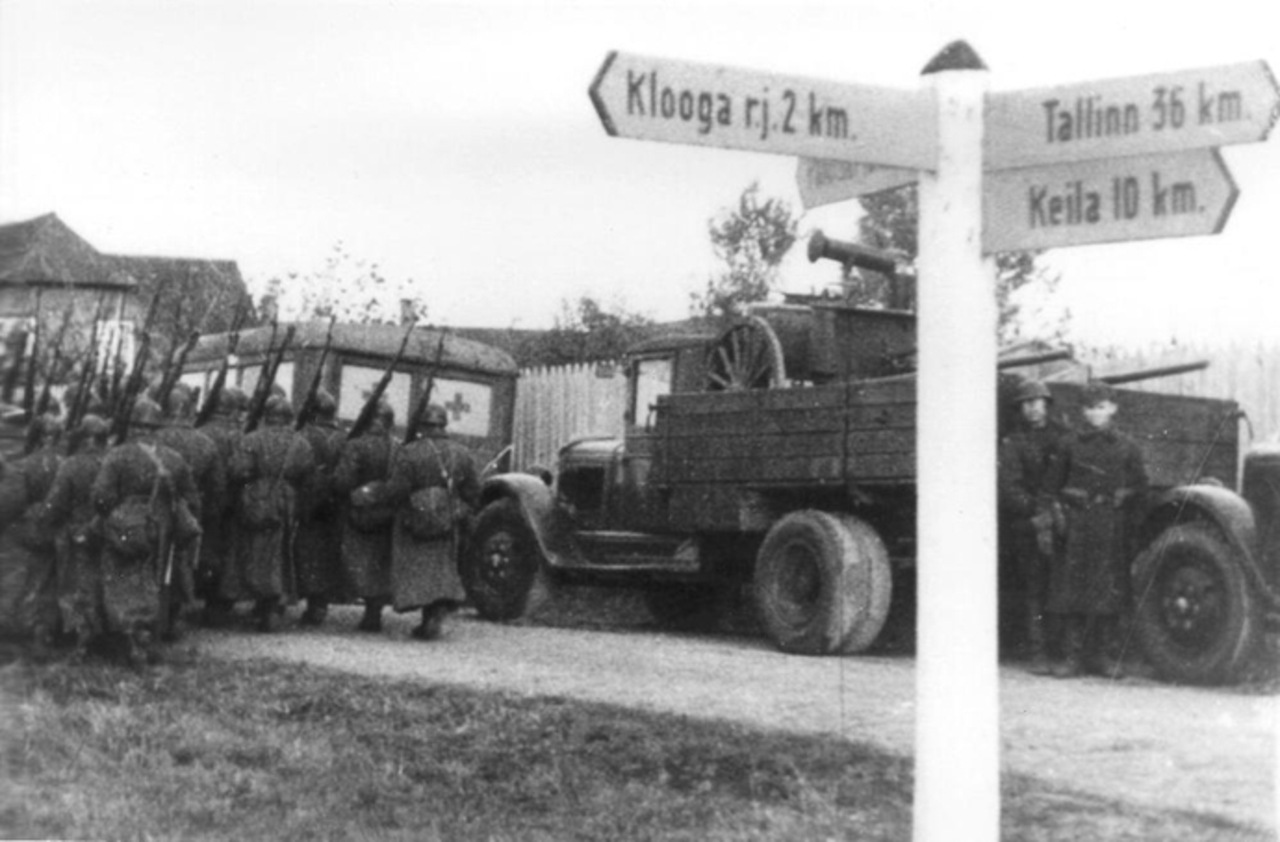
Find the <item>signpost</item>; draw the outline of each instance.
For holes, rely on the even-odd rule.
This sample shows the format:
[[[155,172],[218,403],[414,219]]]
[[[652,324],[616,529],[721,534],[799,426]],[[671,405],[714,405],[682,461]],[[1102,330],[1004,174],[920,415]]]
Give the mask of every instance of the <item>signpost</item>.
[[[619,137],[932,170],[936,156],[936,112],[927,92],[843,84],[615,52],[609,52],[588,92],[608,134]]]
[[[916,774],[913,833],[916,840],[996,840],[999,835],[999,749],[996,659],[995,388],[996,333],[994,271],[984,253],[1220,232],[1238,193],[1216,147],[1265,139],[1280,110],[1280,89],[1263,61],[997,94],[988,94],[986,68],[968,45],[956,41],[931,61],[919,91],[896,91],[610,53],[588,91],[607,132],[614,136],[802,156],[796,174],[806,208],[919,181],[919,363],[917,379],[918,603]]]

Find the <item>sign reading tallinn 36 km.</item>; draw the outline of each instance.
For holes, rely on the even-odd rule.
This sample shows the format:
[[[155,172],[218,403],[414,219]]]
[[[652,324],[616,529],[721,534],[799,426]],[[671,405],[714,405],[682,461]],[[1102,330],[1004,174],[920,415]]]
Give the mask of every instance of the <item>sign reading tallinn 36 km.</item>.
[[[632,55],[610,51],[588,92],[608,134],[619,137],[868,163],[930,171],[936,168],[936,110],[927,92],[843,84],[693,63]]]
[[[1056,247],[1113,241],[1213,234],[1223,229],[1237,192],[1223,161],[1212,149],[1224,145],[1264,140],[1274,122],[1280,94],[1265,62],[1257,62],[989,95],[986,118],[984,250],[988,252]],[[797,174],[802,200],[808,208],[914,182],[911,170],[860,165],[848,162],[801,159]]]

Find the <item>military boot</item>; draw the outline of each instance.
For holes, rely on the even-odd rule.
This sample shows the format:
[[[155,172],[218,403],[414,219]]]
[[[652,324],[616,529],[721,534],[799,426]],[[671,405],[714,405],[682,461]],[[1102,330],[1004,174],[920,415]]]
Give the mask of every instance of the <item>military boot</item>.
[[[380,600],[365,600],[364,614],[357,628],[359,631],[372,632],[380,632],[382,629],[382,612],[385,602]]]
[[[1064,615],[1062,619],[1062,660],[1053,665],[1052,676],[1059,678],[1068,678],[1082,675],[1084,671],[1083,658],[1086,631],[1084,619],[1081,615]]]
[[[1049,675],[1052,671],[1052,665],[1049,659],[1046,646],[1045,619],[1042,606],[1039,600],[1031,599],[1026,603],[1028,653],[1030,657],[1029,672],[1035,675]]]
[[[1112,679],[1124,678],[1124,667],[1120,659],[1113,656],[1111,649],[1117,644],[1118,621],[1114,615],[1100,615],[1093,620],[1086,636],[1084,662],[1086,670],[1093,674]]]

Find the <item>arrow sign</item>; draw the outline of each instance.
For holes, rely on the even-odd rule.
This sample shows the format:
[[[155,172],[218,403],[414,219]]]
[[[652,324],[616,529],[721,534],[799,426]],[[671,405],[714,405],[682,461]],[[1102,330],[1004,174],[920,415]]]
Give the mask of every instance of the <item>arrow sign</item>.
[[[827,82],[681,61],[609,52],[588,92],[606,130],[611,136],[931,170],[936,168],[936,110],[931,93],[924,90],[902,90]]]
[[[913,183],[918,180],[918,170],[863,164],[852,162],[805,158],[799,158],[797,169],[797,183],[803,206],[809,209],[858,197]]]
[[[1222,230],[1239,191],[1217,150],[1195,150],[1168,154],[1092,161],[989,173],[985,179],[983,251],[987,253],[1060,247],[1106,242],[1215,234]]]
[[[1004,169],[1032,165],[1194,149],[1265,140],[1280,108],[1280,92],[1266,62],[1257,61],[1211,68],[1155,74],[989,95],[987,103],[985,156],[987,169]]]

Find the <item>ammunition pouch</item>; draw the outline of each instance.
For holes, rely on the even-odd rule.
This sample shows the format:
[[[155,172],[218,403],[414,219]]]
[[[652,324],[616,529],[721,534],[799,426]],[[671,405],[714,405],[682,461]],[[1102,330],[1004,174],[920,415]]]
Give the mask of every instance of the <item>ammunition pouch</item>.
[[[242,521],[248,529],[264,531],[275,529],[282,525],[284,518],[284,501],[280,483],[271,478],[260,478],[244,484],[240,492],[240,509]]]
[[[401,521],[405,529],[417,540],[437,540],[451,535],[458,517],[458,509],[452,496],[446,488],[435,486],[417,490],[410,495],[407,506],[402,510]]]
[[[394,509],[387,504],[386,481],[378,480],[363,485],[351,492],[347,512],[347,519],[356,530],[364,532],[375,532],[387,529],[394,519]]]
[[[139,560],[146,558],[152,553],[159,536],[159,526],[150,501],[142,497],[131,497],[115,507],[102,524],[103,537],[107,546],[116,554],[124,559]]]

